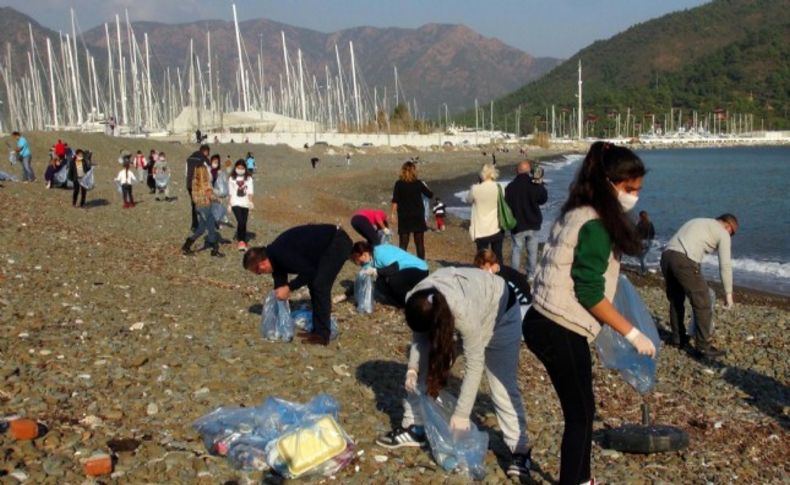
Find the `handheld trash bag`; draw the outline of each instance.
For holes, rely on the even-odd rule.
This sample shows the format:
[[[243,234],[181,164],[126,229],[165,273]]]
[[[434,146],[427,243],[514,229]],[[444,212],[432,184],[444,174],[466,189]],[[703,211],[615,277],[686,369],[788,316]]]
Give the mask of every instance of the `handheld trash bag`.
[[[374,309],[373,286],[374,278],[363,269],[357,273],[354,286],[354,294],[356,305],[356,309],[358,313],[367,314],[373,313]]]
[[[8,159],[12,166],[16,164],[19,160],[19,156],[17,151],[15,150],[10,150]]]
[[[714,327],[715,321],[713,317],[713,309],[715,308],[716,296],[715,292],[712,288],[708,288],[710,302],[711,308],[711,318],[710,329],[712,334]],[[696,319],[692,309],[690,325],[687,333],[689,337],[695,337],[697,332],[697,326]]]
[[[79,179],[78,183],[87,191],[89,191],[95,188],[95,182],[94,167],[91,167],[88,171],[83,177]]]
[[[435,401],[426,395],[420,393],[419,398],[426,433],[432,454],[436,462],[447,472],[456,471],[478,481],[485,478],[486,470],[484,463],[484,458],[488,448],[488,434],[479,430],[474,423],[470,423],[470,430],[458,432],[451,432],[449,428],[449,422],[456,405],[456,399],[442,390]]]
[[[157,189],[165,189],[169,185],[170,179],[170,175],[167,173],[160,173],[154,176],[155,184]]]
[[[65,163],[61,165],[59,170],[53,174],[53,179],[54,183],[58,186],[64,186],[69,187],[73,186],[70,180],[68,180],[68,165]]]
[[[210,453],[227,457],[233,467],[244,470],[266,470],[270,468],[286,478],[294,478],[313,475],[330,476],[335,474],[355,457],[354,444],[337,422],[339,407],[336,400],[325,394],[318,394],[309,403],[301,404],[269,396],[262,405],[250,408],[220,407],[195,421],[192,426],[200,434],[207,449]]]
[[[3,171],[0,171],[0,181],[15,181],[13,182],[19,181],[17,177],[13,175]]]
[[[215,181],[213,188],[214,194],[218,197],[223,198],[228,196],[228,181],[228,176],[224,171],[220,170]]]
[[[210,211],[213,218],[215,222],[221,222],[226,213],[226,207],[221,204],[217,202],[213,202],[210,206]]]
[[[292,341],[294,334],[294,325],[291,319],[288,301],[278,300],[272,290],[264,301],[260,326],[260,331],[265,339],[275,341]]]
[[[608,325],[603,325],[595,341],[599,357],[604,367],[618,370],[627,383],[641,394],[645,394],[654,388],[656,381],[656,363],[660,346],[660,340],[653,318],[634,287],[625,275],[620,275],[616,292],[613,303],[617,310],[633,325],[652,341],[656,349],[656,356],[653,358],[639,354],[633,346],[621,335]]]
[[[392,237],[391,233],[392,232],[388,233],[383,230],[378,230],[377,233],[379,241],[379,244],[391,244],[392,242]]]
[[[295,327],[299,328],[309,333],[313,330],[312,310],[308,306],[304,305],[291,312],[291,318]],[[330,319],[330,339],[335,339],[338,334],[338,327],[337,320],[333,314]]]

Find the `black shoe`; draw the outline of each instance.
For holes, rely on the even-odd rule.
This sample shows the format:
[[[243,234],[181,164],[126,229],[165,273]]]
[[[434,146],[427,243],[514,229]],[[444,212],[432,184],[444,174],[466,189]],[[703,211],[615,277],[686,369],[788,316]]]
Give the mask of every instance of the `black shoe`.
[[[397,427],[385,435],[376,439],[376,444],[388,448],[393,449],[403,447],[421,447],[427,443],[427,439],[423,429],[413,425],[407,428]]]
[[[725,351],[716,348],[712,346],[709,346],[697,349],[693,352],[694,358],[707,359],[715,359],[723,357],[726,353]]]
[[[219,243],[215,243],[211,246],[212,248],[210,255],[213,257],[224,257],[224,254],[219,251]]]
[[[194,253],[191,248],[191,247],[194,242],[191,238],[187,238],[181,248],[182,254],[185,255],[193,255]]]
[[[507,476],[511,478],[517,478],[521,479],[530,477],[530,471],[532,463],[531,460],[531,450],[524,454],[513,454],[511,463],[506,472]]]

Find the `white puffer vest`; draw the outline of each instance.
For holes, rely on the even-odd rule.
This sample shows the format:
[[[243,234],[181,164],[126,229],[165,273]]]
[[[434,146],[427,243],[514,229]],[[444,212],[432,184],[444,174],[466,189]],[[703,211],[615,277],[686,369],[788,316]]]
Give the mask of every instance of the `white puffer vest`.
[[[598,320],[578,302],[574,290],[574,282],[571,276],[571,271],[580,228],[587,222],[599,218],[597,213],[592,207],[580,207],[569,212],[554,224],[540,260],[536,274],[533,290],[533,302],[535,309],[548,318],[568,329],[583,336],[591,342],[602,328]],[[620,261],[610,252],[608,264],[604,277],[605,283],[604,295],[610,301],[614,299],[620,267]]]

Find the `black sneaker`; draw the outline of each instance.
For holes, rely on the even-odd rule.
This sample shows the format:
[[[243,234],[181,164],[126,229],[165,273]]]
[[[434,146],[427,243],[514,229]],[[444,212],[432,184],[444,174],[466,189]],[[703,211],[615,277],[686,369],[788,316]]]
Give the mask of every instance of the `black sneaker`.
[[[376,439],[376,443],[383,447],[393,449],[403,447],[422,447],[427,441],[424,431],[419,427],[412,425],[405,429],[399,426],[383,436]]]
[[[694,353],[694,357],[704,359],[714,359],[722,357],[727,353],[723,350],[718,349],[712,346],[708,346],[697,350]]]
[[[531,463],[531,450],[525,454],[513,454],[511,463],[508,468],[506,473],[509,478],[528,478],[530,475]]]

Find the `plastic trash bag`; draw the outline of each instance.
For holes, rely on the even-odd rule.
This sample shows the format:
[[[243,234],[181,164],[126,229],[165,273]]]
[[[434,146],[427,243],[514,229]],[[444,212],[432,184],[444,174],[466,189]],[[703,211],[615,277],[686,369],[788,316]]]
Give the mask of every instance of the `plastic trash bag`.
[[[68,167],[65,162],[58,171],[53,174],[53,180],[57,186],[62,186],[67,185],[67,186],[71,184],[71,182],[68,178]]]
[[[377,233],[379,241],[379,244],[391,244],[392,240],[392,236],[391,232],[386,232],[383,230],[378,230]]]
[[[210,211],[215,223],[216,222],[219,223],[225,217],[227,209],[221,204],[216,202],[212,202],[210,206]]]
[[[654,388],[656,381],[656,363],[660,346],[660,339],[652,316],[641,299],[636,289],[624,275],[620,275],[616,292],[613,303],[616,308],[626,319],[652,341],[656,349],[655,358],[640,355],[632,345],[621,335],[608,325],[604,325],[595,340],[595,344],[600,359],[604,367],[618,370],[626,382],[641,394],[645,394]]]
[[[19,179],[15,176],[2,171],[0,171],[0,181],[11,181],[15,182]]]
[[[339,407],[337,401],[327,394],[319,394],[306,404],[296,403],[273,397],[268,397],[262,405],[250,408],[220,407],[195,421],[192,426],[200,435],[208,451],[213,454],[225,456],[235,468],[245,470],[265,470],[270,468],[288,478],[312,475],[333,475],[354,458],[354,444],[337,423]]]
[[[271,291],[264,301],[260,326],[260,331],[265,339],[275,341],[292,341],[294,334],[294,326],[290,315],[289,302],[277,299],[273,291]]]
[[[299,328],[309,333],[313,331],[312,311],[309,307],[303,306],[291,312],[291,318],[295,327]],[[333,314],[330,319],[330,340],[335,339],[338,335],[338,327],[337,320]]]
[[[220,170],[216,178],[213,188],[214,193],[216,197],[222,198],[227,197],[229,188],[228,185],[228,177],[226,173],[222,170]]]
[[[456,405],[456,399],[442,390],[435,401],[426,395],[420,393],[419,398],[427,438],[435,461],[447,472],[456,471],[476,480],[481,480],[485,478],[486,470],[484,459],[488,449],[488,434],[479,430],[474,423],[470,423],[470,429],[466,431],[451,432],[449,428],[449,422]]]
[[[167,173],[160,173],[154,176],[155,183],[156,189],[165,189],[169,185],[170,179],[170,175]]]
[[[711,319],[710,328],[711,334],[713,334],[715,321],[713,317],[713,311],[715,307],[716,299],[716,295],[714,289],[708,288],[710,302],[711,308]],[[697,328],[696,320],[692,308],[690,324],[687,332],[688,336],[693,338],[696,336]]]
[[[17,151],[15,150],[10,150],[8,159],[12,166],[16,164],[19,160],[19,155]]]
[[[358,313],[367,314],[373,313],[375,305],[374,304],[373,292],[374,286],[374,277],[367,273],[367,268],[364,268],[357,273],[354,285],[354,294],[356,305],[356,309]]]
[[[87,192],[95,188],[95,182],[94,167],[91,167],[88,171],[83,177],[78,180],[78,182]]]

